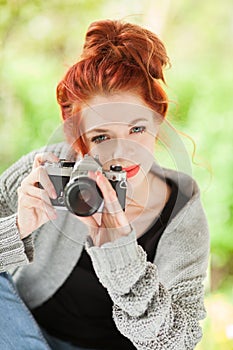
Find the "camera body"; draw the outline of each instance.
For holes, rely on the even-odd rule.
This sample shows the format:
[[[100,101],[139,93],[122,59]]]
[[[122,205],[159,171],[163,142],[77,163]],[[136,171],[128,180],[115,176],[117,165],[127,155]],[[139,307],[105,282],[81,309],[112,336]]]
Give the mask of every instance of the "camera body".
[[[102,212],[104,204],[104,201],[102,193],[95,181],[88,177],[88,172],[90,171],[94,172],[98,170],[106,176],[117,194],[118,200],[123,210],[125,210],[125,203],[127,186],[126,179],[126,172],[122,171],[122,167],[119,165],[111,165],[109,171],[104,171],[97,157],[92,157],[86,154],[82,159],[75,162],[73,162],[61,159],[58,163],[45,162],[44,166],[55,189],[57,194],[57,199],[50,199],[53,206],[60,209],[67,209],[74,214],[80,216],[90,216],[97,212]]]

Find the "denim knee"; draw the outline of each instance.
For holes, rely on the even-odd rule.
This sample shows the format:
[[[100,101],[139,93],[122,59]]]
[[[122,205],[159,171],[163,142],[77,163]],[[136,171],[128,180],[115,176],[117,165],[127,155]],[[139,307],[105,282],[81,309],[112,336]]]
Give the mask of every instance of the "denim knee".
[[[19,295],[10,274],[6,272],[0,273],[0,327],[1,331],[0,342],[0,349],[9,350],[19,349],[22,350],[48,350],[50,349],[40,329],[33,316]]]

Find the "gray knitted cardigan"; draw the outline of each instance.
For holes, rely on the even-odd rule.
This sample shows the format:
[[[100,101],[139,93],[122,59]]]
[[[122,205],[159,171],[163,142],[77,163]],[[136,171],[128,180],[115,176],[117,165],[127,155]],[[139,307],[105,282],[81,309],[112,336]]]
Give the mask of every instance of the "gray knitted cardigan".
[[[163,175],[176,181],[181,191],[189,196],[190,200],[176,215],[167,226],[159,242],[153,264],[147,261],[146,253],[137,243],[134,229],[127,237],[121,238],[112,243],[107,243],[99,247],[92,246],[91,239],[87,238],[87,228],[75,216],[66,211],[60,211],[56,220],[48,222],[22,241],[16,226],[17,194],[17,189],[23,179],[31,170],[34,157],[37,152],[35,151],[23,157],[2,174],[0,181],[0,271],[11,270],[21,296],[30,309],[40,305],[55,293],[57,289],[61,286],[77,263],[84,245],[92,260],[95,271],[100,281],[107,290],[114,304],[113,309],[113,318],[117,327],[122,334],[131,340],[137,349],[144,350],[157,349],[171,349],[175,350],[194,349],[195,345],[201,340],[202,333],[199,321],[205,317],[203,281],[206,275],[209,251],[209,239],[208,226],[201,202],[199,190],[195,181],[189,176],[183,173],[168,169],[163,169]],[[69,148],[63,143],[50,146],[46,151],[51,151],[61,158],[69,158]],[[154,164],[151,171],[159,173],[158,167]]]

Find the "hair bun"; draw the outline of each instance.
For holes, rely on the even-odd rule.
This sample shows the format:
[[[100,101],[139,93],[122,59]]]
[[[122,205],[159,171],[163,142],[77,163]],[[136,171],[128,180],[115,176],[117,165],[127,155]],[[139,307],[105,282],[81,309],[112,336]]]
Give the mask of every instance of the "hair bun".
[[[127,65],[135,65],[139,67],[148,75],[152,78],[164,80],[163,69],[169,62],[165,47],[158,37],[153,33],[137,25],[129,23],[124,23],[120,21],[104,20],[92,22],[88,29],[82,55],[82,59],[94,58],[100,61],[107,59],[113,62],[118,61],[123,61]]]
[[[101,21],[93,22],[89,27],[86,35],[86,39],[83,50],[83,56],[93,56],[101,54],[110,51],[111,47],[115,45],[119,45],[118,38],[118,34],[116,29],[112,21],[104,20],[106,21]]]
[[[141,97],[145,104],[151,108],[164,118],[168,108],[168,99],[166,93],[160,83],[161,79],[164,83],[163,69],[169,62],[164,45],[156,35],[148,30],[135,24],[126,23],[116,20],[103,20],[92,23],[88,28],[81,58],[68,70],[65,76],[57,87],[57,100],[61,107],[62,113],[64,120],[72,116],[86,104],[87,104],[92,97],[99,94],[111,94],[125,92],[131,92]]]

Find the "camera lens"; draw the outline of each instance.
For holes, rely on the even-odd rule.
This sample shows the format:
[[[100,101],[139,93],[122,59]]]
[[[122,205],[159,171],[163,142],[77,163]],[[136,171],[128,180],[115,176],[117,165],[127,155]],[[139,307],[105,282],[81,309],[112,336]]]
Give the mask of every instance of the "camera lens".
[[[65,189],[65,199],[67,208],[73,213],[79,216],[90,216],[94,214],[99,208],[103,201],[103,196],[95,181],[94,181],[88,177],[80,177],[76,179],[71,183],[69,183]]]

